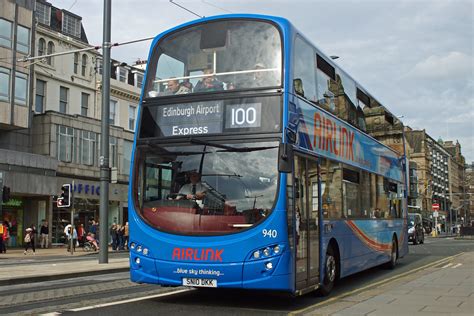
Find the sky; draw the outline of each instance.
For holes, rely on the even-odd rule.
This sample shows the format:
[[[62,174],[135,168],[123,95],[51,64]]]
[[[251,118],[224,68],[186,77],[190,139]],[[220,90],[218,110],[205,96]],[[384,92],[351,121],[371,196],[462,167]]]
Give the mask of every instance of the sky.
[[[208,16],[232,13],[252,13],[281,16],[287,18],[310,40],[327,55],[339,56],[336,62],[392,113],[413,129],[424,129],[434,139],[459,141],[467,163],[474,161],[474,1],[466,0],[237,0],[172,0],[176,3],[202,16]],[[151,37],[179,24],[198,18],[166,0],[112,0],[112,23],[111,38],[113,43]],[[82,17],[83,23],[90,45],[102,45],[103,0],[49,0],[55,7],[68,10]],[[139,59],[147,59],[150,41],[121,46],[112,49],[112,58],[130,64]]]

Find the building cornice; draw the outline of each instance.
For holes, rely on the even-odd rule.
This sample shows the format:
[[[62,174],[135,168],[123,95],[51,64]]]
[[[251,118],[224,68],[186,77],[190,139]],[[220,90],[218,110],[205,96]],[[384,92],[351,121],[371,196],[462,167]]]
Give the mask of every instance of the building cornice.
[[[140,98],[138,94],[132,93],[129,91],[115,87],[111,87],[110,90],[111,95],[112,95],[128,99],[128,100],[136,102],[139,102]]]

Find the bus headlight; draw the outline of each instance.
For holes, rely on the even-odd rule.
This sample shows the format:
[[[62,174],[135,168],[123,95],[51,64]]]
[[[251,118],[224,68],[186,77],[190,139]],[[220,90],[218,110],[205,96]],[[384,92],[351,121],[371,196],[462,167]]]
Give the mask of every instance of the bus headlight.
[[[277,246],[274,246],[273,251],[275,254],[279,254],[281,250],[280,246],[279,245],[275,245]]]
[[[263,254],[268,257],[269,255],[270,257],[271,252],[269,247],[268,247],[263,250]]]
[[[136,257],[135,259],[135,263],[139,265],[141,261],[139,257]]]
[[[130,249],[133,249],[131,250],[135,249],[136,245],[133,241],[131,244],[130,242]]]
[[[142,246],[140,245],[138,245],[136,249],[137,252],[141,252],[142,250]]]
[[[253,257],[256,259],[259,259],[260,257],[260,253],[258,250],[253,253]]]
[[[273,266],[272,262],[267,262],[265,265],[265,266],[267,270],[271,270],[273,267]]]
[[[148,255],[149,250],[147,249],[149,248],[144,248],[143,250],[143,254],[146,255]]]

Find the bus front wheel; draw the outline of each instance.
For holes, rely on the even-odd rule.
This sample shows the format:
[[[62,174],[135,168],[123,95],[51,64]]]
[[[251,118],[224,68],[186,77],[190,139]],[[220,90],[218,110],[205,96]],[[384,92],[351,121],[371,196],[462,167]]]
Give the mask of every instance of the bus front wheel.
[[[325,268],[324,276],[323,281],[319,288],[319,293],[324,296],[326,296],[330,293],[334,286],[336,280],[337,272],[337,260],[332,246],[329,246],[326,253]]]

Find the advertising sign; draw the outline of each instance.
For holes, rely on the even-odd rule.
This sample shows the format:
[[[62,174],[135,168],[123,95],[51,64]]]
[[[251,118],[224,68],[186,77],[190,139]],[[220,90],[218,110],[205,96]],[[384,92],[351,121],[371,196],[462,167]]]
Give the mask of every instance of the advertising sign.
[[[307,104],[303,102],[299,102],[297,109],[299,118],[298,131],[300,146],[316,152],[321,156],[336,160],[373,172],[377,173],[391,179],[401,182],[403,181],[402,168],[402,161],[393,150],[384,146],[372,138],[366,135],[349,124],[326,112],[316,107]]]

